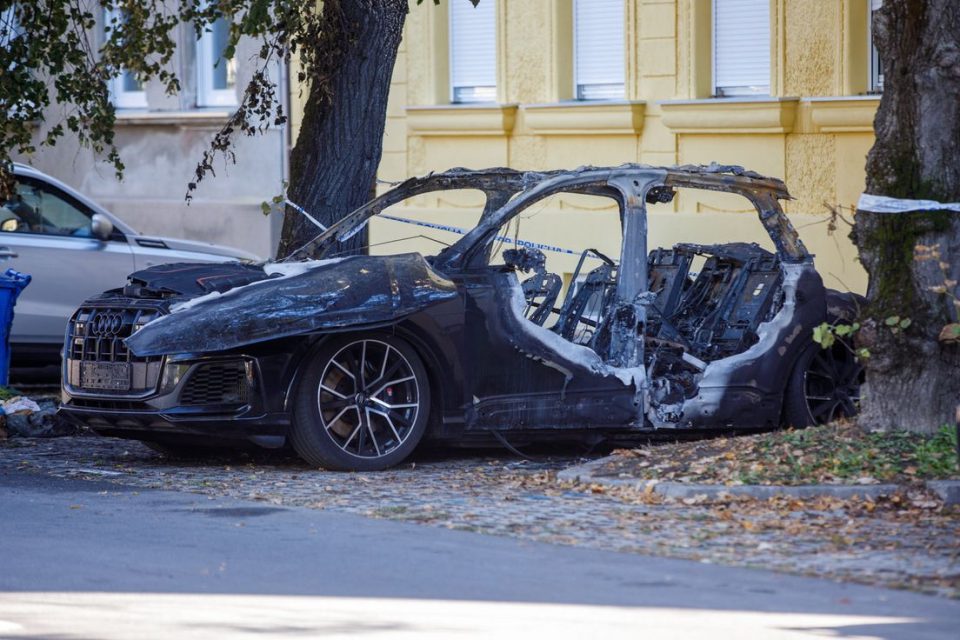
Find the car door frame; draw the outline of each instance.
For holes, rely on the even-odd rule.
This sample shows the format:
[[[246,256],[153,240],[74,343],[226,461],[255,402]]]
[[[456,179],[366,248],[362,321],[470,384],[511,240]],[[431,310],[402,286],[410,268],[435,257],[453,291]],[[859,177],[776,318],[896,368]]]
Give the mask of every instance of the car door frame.
[[[633,171],[622,176],[608,170],[558,174],[523,192],[489,217],[438,258],[438,269],[460,270],[466,279],[465,358],[482,361],[468,378],[468,396],[474,400],[467,421],[481,428],[575,428],[597,426],[643,425],[643,341],[636,339],[636,321],[645,321],[645,309],[637,300],[647,287],[645,194],[652,186],[662,185],[667,173],[661,170]],[[588,348],[567,341],[546,329],[530,323],[517,312],[516,296],[520,286],[514,274],[490,265],[491,247],[499,229],[529,207],[561,191],[613,197],[620,207],[622,238],[612,329],[614,358],[607,361]]]

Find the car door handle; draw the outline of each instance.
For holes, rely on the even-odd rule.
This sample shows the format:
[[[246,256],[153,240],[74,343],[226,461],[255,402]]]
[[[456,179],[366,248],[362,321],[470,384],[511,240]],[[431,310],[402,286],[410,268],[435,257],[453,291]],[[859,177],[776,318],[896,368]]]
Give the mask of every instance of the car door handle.
[[[19,257],[17,253],[12,251],[7,247],[0,247],[0,258],[15,258]]]

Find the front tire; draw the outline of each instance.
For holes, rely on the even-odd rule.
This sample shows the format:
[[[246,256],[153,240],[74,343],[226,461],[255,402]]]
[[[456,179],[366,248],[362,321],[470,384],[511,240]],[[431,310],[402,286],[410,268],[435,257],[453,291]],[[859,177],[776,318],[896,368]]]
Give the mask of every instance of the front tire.
[[[399,464],[414,450],[424,434],[429,416],[430,392],[427,374],[420,357],[408,343],[394,336],[376,334],[341,338],[323,345],[306,366],[297,388],[293,406],[293,419],[290,441],[297,454],[310,464],[332,470],[353,471],[378,471]]]

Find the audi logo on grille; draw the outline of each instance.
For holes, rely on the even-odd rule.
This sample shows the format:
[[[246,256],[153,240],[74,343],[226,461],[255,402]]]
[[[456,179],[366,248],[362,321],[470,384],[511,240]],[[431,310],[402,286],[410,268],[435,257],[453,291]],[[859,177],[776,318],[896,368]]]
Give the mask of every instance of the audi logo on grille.
[[[96,313],[90,322],[89,329],[94,336],[103,337],[109,337],[118,335],[123,325],[123,316],[120,312],[110,311]]]

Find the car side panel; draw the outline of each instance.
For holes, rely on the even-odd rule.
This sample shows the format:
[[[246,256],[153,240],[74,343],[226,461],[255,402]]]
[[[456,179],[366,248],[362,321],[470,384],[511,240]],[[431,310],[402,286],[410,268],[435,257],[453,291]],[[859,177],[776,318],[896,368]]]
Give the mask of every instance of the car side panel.
[[[123,285],[134,264],[132,252],[128,244],[121,240],[103,241],[91,238],[18,233],[0,233],[0,248],[7,247],[19,257],[9,259],[3,266],[31,275],[33,280],[24,290],[17,302],[11,336],[12,342],[62,344],[67,320],[76,308],[86,299],[102,291]]]
[[[636,421],[638,412],[634,404],[635,386],[624,382],[603,366],[602,361],[586,347],[568,344],[513,312],[516,278],[514,274],[485,271],[466,278],[466,320],[464,352],[467,392],[470,403],[465,414],[469,429],[579,428],[587,426],[627,425]],[[571,354],[576,351],[589,353],[596,362],[592,368]],[[544,334],[556,339],[550,342],[541,341]]]

